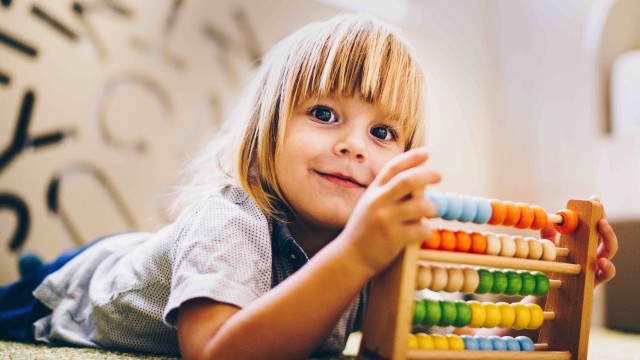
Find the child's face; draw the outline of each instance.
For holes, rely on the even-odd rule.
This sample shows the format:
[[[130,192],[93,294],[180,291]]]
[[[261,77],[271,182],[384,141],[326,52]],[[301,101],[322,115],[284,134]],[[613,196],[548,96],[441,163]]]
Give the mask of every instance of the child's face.
[[[345,225],[356,203],[384,165],[392,158],[405,150],[406,135],[400,127],[400,122],[389,118],[383,110],[357,97],[323,97],[305,101],[295,108],[286,128],[283,147],[276,162],[276,175],[282,190],[293,209],[308,225],[331,229],[339,229]]]

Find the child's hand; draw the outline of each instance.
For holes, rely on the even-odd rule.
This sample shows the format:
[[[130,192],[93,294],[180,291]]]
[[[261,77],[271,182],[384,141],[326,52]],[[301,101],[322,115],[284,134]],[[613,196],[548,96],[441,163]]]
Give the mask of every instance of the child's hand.
[[[616,271],[614,264],[611,261],[618,249],[618,243],[616,235],[606,219],[606,215],[603,208],[602,218],[598,222],[598,231],[599,235],[596,261],[595,286],[608,281],[615,277]],[[541,238],[548,239],[558,245],[557,233],[552,223],[548,223],[541,231]],[[600,199],[596,196],[591,196],[590,200],[600,203]]]
[[[428,239],[432,234],[425,218],[434,217],[436,213],[434,205],[423,196],[426,185],[438,183],[442,176],[422,164],[429,158],[426,150],[422,148],[408,151],[399,155],[387,163],[369,186],[355,207],[343,231],[339,237],[348,243],[355,260],[359,261],[375,274],[383,269],[395,258],[407,243]]]

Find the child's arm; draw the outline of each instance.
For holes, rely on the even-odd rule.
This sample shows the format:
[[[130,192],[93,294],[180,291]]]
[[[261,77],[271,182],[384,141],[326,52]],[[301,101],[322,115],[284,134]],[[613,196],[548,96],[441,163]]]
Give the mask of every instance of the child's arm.
[[[399,253],[408,242],[425,240],[432,232],[422,219],[435,216],[435,208],[421,195],[425,186],[439,181],[439,175],[420,165],[428,158],[425,150],[414,150],[400,155],[387,164],[368,188],[356,206],[345,228],[339,236],[319,252],[301,269],[266,294],[243,309],[205,299],[198,299],[187,302],[180,307],[178,317],[178,332],[181,351],[185,358],[306,358],[320,343],[332,328],[343,312],[353,300],[371,277],[386,267]]]

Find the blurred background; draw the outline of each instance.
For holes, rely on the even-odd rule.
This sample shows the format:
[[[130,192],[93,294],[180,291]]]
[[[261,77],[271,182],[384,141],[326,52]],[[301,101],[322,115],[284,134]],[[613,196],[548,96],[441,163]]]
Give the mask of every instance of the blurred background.
[[[16,262],[22,251],[33,250],[49,261],[66,248],[84,244],[103,234],[134,229],[153,231],[172,219],[166,210],[172,199],[164,194],[176,183],[185,164],[213,134],[260,57],[281,38],[308,22],[325,19],[343,11],[370,12],[396,25],[415,47],[428,78],[428,144],[432,151],[431,166],[445,175],[438,190],[538,204],[551,212],[564,208],[568,199],[599,194],[618,233],[621,249],[616,259],[619,274],[613,282],[597,289],[593,323],[640,332],[639,283],[640,219],[640,1],[630,0],[489,0],[467,1],[429,0],[243,0],[147,0],[21,1],[1,0],[0,5],[0,285],[18,278]]]

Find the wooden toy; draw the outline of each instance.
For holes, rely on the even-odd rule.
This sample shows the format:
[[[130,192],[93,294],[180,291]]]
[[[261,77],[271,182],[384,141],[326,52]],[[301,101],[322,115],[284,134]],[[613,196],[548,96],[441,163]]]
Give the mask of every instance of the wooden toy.
[[[594,266],[598,244],[597,223],[602,213],[601,204],[592,201],[570,200],[565,209],[551,215],[539,206],[429,191],[425,195],[436,204],[438,216],[444,219],[538,230],[551,221],[561,234],[558,248],[549,240],[500,234],[443,229],[435,229],[431,238],[421,243],[408,245],[387,269],[373,280],[363,328],[358,359],[538,359],[586,359],[587,355],[595,273]],[[507,327],[539,331],[537,343],[526,337],[476,337],[470,336],[411,334],[412,324],[427,326]],[[499,302],[414,300],[415,290],[424,288],[434,291],[502,294],[513,297],[513,303]],[[544,310],[535,304],[522,304],[518,301],[525,295],[547,296]]]

